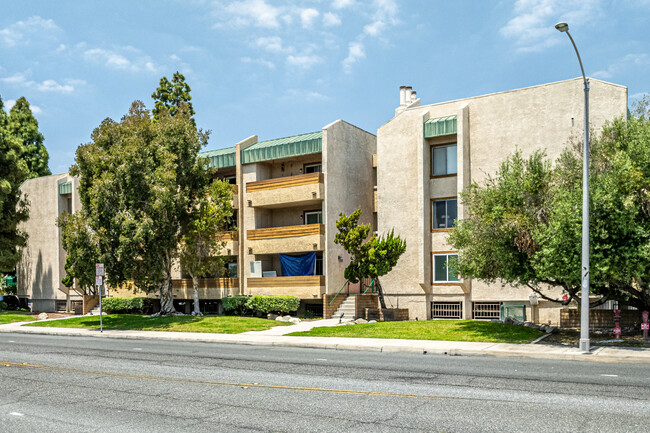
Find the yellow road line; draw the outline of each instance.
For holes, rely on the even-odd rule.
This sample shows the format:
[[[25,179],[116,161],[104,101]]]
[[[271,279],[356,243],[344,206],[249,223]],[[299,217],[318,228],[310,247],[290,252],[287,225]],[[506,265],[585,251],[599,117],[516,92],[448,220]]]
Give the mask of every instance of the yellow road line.
[[[260,388],[302,391],[322,392],[331,393],[354,395],[415,398],[438,399],[475,400],[471,398],[457,397],[436,395],[383,392],[339,389],[278,385],[267,385],[256,383],[221,382],[205,381],[201,381],[188,379],[170,378],[126,374],[95,371],[88,371],[57,367],[43,366],[24,363],[4,362],[0,362],[0,366],[48,370],[62,372],[79,373],[91,375],[98,375],[112,377],[161,381],[183,382],[187,383],[217,386],[229,386],[247,388]]]

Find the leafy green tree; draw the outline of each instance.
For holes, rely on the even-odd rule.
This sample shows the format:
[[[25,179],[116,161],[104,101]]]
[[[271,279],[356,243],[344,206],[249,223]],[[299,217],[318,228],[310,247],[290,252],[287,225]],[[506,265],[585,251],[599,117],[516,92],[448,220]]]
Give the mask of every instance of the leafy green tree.
[[[38,131],[38,122],[31,111],[29,103],[24,97],[20,97],[10,111],[8,126],[9,133],[15,136],[21,141],[22,147],[22,157],[25,161],[29,170],[29,178],[34,178],[42,176],[51,175],[48,165],[49,155],[43,143],[44,139],[43,135]]]
[[[333,242],[342,246],[351,256],[351,261],[344,271],[345,278],[354,284],[361,279],[369,278],[374,280],[378,292],[381,308],[386,308],[382,287],[379,281],[379,277],[387,274],[396,265],[399,258],[406,250],[406,242],[394,234],[393,229],[389,234],[378,237],[374,234],[368,239],[371,228],[370,224],[358,224],[361,214],[360,206],[348,216],[341,212],[336,224],[338,231]]]
[[[202,315],[199,309],[198,279],[212,275],[223,275],[225,268],[226,258],[220,254],[226,243],[219,233],[226,231],[234,210],[232,205],[233,195],[233,187],[227,181],[215,180],[204,194],[199,197],[190,214],[190,219],[179,244],[181,268],[191,276],[193,283],[194,310],[193,315],[198,316]]]
[[[20,187],[29,175],[29,168],[23,157],[21,142],[18,137],[11,133],[9,126],[9,118],[4,110],[4,105],[0,97],[0,229],[0,272],[11,272],[19,260],[21,253],[20,249],[26,245],[27,234],[18,228],[19,224],[27,220],[29,213],[27,198],[21,194]]]
[[[158,87],[155,92],[151,95],[155,102],[155,106],[152,111],[154,119],[158,120],[159,116],[162,111],[169,112],[172,116],[177,114],[180,109],[182,103],[186,103],[191,117],[195,114],[192,106],[190,93],[191,89],[189,85],[185,82],[185,76],[177,71],[173,76],[171,82],[166,77],[162,77]]]
[[[85,293],[91,293],[95,283],[95,264],[100,261],[99,244],[97,236],[90,226],[89,220],[84,212],[78,212],[71,214],[64,212],[57,220],[57,224],[61,229],[61,238],[62,246],[67,253],[65,266],[66,276],[62,279],[62,284],[67,287],[72,287],[76,278],[79,288]]]
[[[161,315],[176,313],[173,304],[171,281],[171,265],[178,253],[178,247],[198,196],[210,182],[211,175],[206,166],[205,159],[198,156],[201,147],[207,143],[208,133],[196,129],[188,106],[182,103],[174,116],[167,110],[158,110],[158,120],[154,121],[142,102],[136,101],[119,123],[107,118],[93,132],[91,142],[77,148],[75,163],[69,172],[80,179],[79,191],[82,208],[79,212],[91,231],[96,235],[99,255],[98,260],[105,264],[109,284],[118,286],[131,280],[136,288],[148,292],[156,290],[160,293]]]
[[[577,146],[564,152],[553,167],[539,151],[525,161],[518,152],[508,158],[494,177],[488,178],[484,185],[473,184],[460,195],[465,205],[469,207],[470,216],[457,222],[448,243],[459,251],[458,271],[461,275],[489,282],[499,281],[529,287],[545,299],[566,304],[573,300],[580,301],[581,280],[582,164],[582,148]],[[592,293],[601,297],[591,305],[600,304],[610,299],[641,309],[650,309],[650,192],[650,124],[646,105],[641,104],[629,120],[619,119],[605,126],[600,137],[590,145],[590,244],[591,252],[590,287]],[[564,301],[548,295],[548,287],[560,287],[569,297]]]

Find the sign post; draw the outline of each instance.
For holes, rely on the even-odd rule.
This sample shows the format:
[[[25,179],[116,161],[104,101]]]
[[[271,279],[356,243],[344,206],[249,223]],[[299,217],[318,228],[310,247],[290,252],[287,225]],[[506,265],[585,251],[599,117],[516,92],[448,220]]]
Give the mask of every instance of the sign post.
[[[96,263],[96,284],[98,288],[99,297],[100,315],[100,333],[103,333],[103,321],[102,300],[102,295],[103,277],[105,274],[104,263]]]
[[[643,311],[642,314],[642,321],[641,328],[643,331],[643,336],[644,340],[648,340],[648,332],[650,328],[649,318],[650,314],[648,311]]]
[[[615,309],[614,312],[614,318],[615,326],[613,332],[614,333],[617,340],[620,339],[621,331],[620,323],[621,317],[621,310],[619,309]]]

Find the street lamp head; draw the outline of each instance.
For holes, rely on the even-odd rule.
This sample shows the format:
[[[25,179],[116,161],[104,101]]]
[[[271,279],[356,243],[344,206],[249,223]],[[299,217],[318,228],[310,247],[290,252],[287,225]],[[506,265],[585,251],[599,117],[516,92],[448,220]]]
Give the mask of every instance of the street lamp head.
[[[555,25],[555,27],[558,31],[562,32],[566,32],[570,29],[569,28],[568,24],[564,22],[560,22]]]

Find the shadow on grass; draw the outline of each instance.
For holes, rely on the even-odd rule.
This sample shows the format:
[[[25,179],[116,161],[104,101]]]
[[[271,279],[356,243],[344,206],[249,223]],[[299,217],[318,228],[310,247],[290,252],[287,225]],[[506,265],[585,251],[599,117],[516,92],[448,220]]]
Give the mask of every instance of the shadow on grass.
[[[493,340],[507,342],[526,343],[534,340],[544,334],[535,329],[522,326],[481,321],[460,321],[456,324],[460,331],[476,337],[486,341]]]

